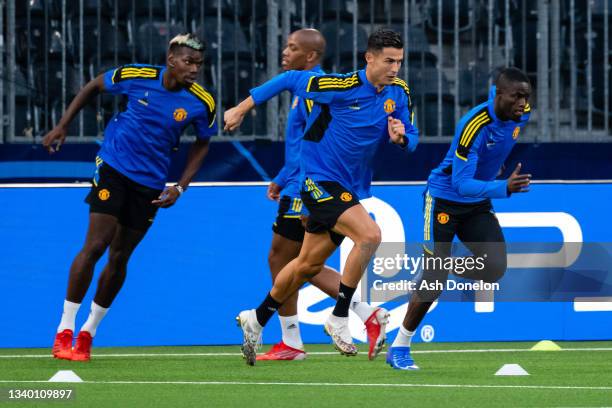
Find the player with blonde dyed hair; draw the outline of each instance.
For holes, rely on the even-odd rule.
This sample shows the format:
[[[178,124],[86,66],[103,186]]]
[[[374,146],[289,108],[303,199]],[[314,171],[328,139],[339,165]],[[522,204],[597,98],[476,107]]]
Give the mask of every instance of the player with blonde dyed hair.
[[[44,138],[42,143],[49,153],[58,152],[65,139],[69,124],[84,106],[102,92],[126,96],[128,100],[127,109],[115,115],[104,131],[104,141],[96,158],[96,167],[91,189],[86,199],[90,209],[88,229],[84,244],[71,265],[65,301],[52,352],[55,358],[82,361],[90,360],[92,340],[100,323],[122,286],[126,276],[129,258],[152,224],[158,208],[170,208],[183,193],[199,169],[208,151],[210,137],[217,132],[215,100],[212,95],[196,82],[202,66],[205,46],[195,35],[186,33],[177,36],[170,40],[165,67],[139,64],[126,65],[105,72],[85,85],[70,104],[57,125]],[[182,132],[189,124],[194,126],[197,137],[189,152],[186,166],[178,183],[170,187],[165,187],[169,170],[171,152],[179,143]],[[76,315],[92,280],[95,265],[108,248],[108,261],[100,276],[89,316],[78,335],[74,350],[72,346]]]

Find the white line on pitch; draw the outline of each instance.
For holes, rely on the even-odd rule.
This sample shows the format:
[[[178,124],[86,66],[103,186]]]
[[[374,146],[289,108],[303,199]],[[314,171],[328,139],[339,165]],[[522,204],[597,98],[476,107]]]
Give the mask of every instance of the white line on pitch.
[[[612,386],[569,386],[547,385],[485,385],[463,384],[427,384],[387,383],[342,383],[302,382],[253,382],[231,381],[85,381],[81,384],[112,384],[119,385],[123,384],[128,385],[132,384],[143,385],[238,385],[251,386],[255,385],[260,386],[304,386],[327,387],[389,387],[393,388],[398,387],[453,388],[501,388],[524,389],[587,390],[595,390],[612,391]],[[34,380],[15,381],[11,380],[0,380],[0,383],[48,383],[48,381]]]
[[[92,357],[97,358],[112,358],[135,357],[199,357],[232,356],[240,356],[242,353],[234,352],[204,352],[200,353],[113,353],[93,354]],[[415,350],[411,352],[414,354],[426,354],[449,353],[482,353],[505,352],[527,352],[531,349],[503,349],[474,349],[428,350]],[[24,355],[0,355],[0,358],[10,359],[13,358],[51,358],[51,354],[26,354]],[[612,351],[612,348],[564,348],[558,351]],[[309,355],[339,355],[339,352],[308,352]]]

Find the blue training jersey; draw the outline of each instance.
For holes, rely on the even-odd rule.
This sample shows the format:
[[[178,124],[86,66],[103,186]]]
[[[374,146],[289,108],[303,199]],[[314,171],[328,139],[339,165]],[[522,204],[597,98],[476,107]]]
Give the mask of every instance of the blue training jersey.
[[[306,71],[288,71],[279,75],[266,83],[266,96],[273,96],[285,90],[315,102],[304,133],[300,159],[301,181],[307,178],[317,181],[334,181],[351,190],[360,200],[371,196],[370,187],[372,176],[371,162],[380,142],[389,140],[387,125],[389,116],[400,119],[406,127],[406,136],[408,143],[404,150],[413,152],[418,143],[418,130],[414,125],[409,88],[403,80],[396,78],[391,85],[385,86],[380,92],[367,80],[365,69],[347,74],[315,75]]]
[[[133,181],[153,189],[163,189],[168,175],[172,148],[178,145],[181,133],[189,124],[193,124],[198,138],[207,139],[217,133],[215,102],[211,94],[197,83],[177,91],[168,91],[163,85],[162,80],[166,67],[132,64],[110,70],[104,74],[104,84],[105,92],[127,96],[128,101],[126,110],[115,115],[105,129],[103,143],[99,153],[102,160]]]
[[[444,159],[437,168],[433,170],[428,179],[428,185],[429,193],[434,197],[462,203],[473,203],[493,198],[504,198],[508,196],[506,180],[495,180],[501,168],[517,140],[522,129],[529,119],[531,108],[527,103],[524,114],[518,122],[510,120],[502,121],[495,115],[494,108],[495,87],[490,90],[489,100],[475,107],[459,121],[453,141]]]
[[[313,102],[297,95],[292,95],[292,101],[290,110],[287,119],[285,135],[285,162],[283,167],[272,181],[277,184],[282,188],[281,195],[289,196],[295,198],[300,198],[300,158],[302,137],[306,126],[308,117],[313,107]],[[251,89],[250,93],[254,101],[258,105],[266,101],[270,97],[267,93],[266,85],[264,85]],[[320,66],[321,65],[317,65],[307,72],[314,74],[324,74]]]

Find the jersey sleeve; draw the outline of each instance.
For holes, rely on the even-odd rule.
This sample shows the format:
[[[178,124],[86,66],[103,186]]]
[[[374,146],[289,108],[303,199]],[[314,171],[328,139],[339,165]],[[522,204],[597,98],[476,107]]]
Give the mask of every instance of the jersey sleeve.
[[[419,132],[414,122],[414,111],[409,91],[406,86],[405,92],[400,97],[400,102],[396,110],[390,115],[393,117],[402,121],[405,127],[405,136],[407,139],[407,145],[402,148],[412,153],[416,148],[419,141]]]
[[[113,94],[124,94],[128,93],[130,86],[134,80],[144,79],[153,80],[158,80],[160,73],[159,67],[140,65],[125,65],[111,70],[104,73],[104,88],[105,92]]]
[[[261,104],[284,91],[289,91],[296,95],[317,103],[328,104],[334,101],[343,91],[360,85],[361,83],[357,73],[349,76],[343,75],[323,75],[314,73],[310,71],[288,71],[277,76],[258,87],[251,89],[250,93],[256,104]]]
[[[206,106],[205,112],[197,117],[193,122],[197,137],[201,139],[208,139],[214,135],[218,133],[218,125],[216,119],[216,111],[213,100],[212,105],[205,104]]]
[[[186,90],[198,99],[204,108],[198,116],[194,119],[192,123],[196,131],[197,137],[201,139],[207,139],[218,133],[218,125],[216,119],[216,103],[213,95],[197,83],[194,83]]]
[[[283,167],[272,181],[278,185],[282,188],[286,187],[288,176],[288,171],[289,171],[286,165]]]
[[[108,71],[104,73],[104,91],[111,94],[124,94],[128,92],[130,87],[131,81],[126,79],[120,80],[122,66]]]
[[[504,198],[508,197],[507,188],[507,184],[505,180],[482,181],[474,178],[476,171],[479,157],[478,152],[482,145],[486,140],[486,129],[473,136],[473,140],[461,139],[462,133],[459,128],[456,136],[459,140],[453,161],[452,170],[452,186],[460,195],[468,197],[495,198]]]

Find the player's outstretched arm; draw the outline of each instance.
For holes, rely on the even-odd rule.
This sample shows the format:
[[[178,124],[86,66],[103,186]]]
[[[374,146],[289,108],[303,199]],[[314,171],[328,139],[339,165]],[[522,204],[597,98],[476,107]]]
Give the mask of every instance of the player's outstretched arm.
[[[252,96],[249,96],[238,105],[224,112],[224,131],[228,131],[231,132],[239,128],[247,113],[251,110],[256,106],[255,102]]]
[[[97,77],[85,85],[74,98],[64,113],[57,125],[48,133],[43,138],[42,143],[45,149],[51,154],[58,150],[63,143],[66,137],[67,128],[74,118],[86,104],[90,102],[95,97],[104,90],[104,73]]]
[[[290,91],[294,93],[297,91],[297,87],[301,86],[305,88],[309,78],[313,76],[312,73],[304,71],[288,71],[274,77],[263,84],[250,90],[251,95],[235,107],[225,112],[224,117],[224,131],[231,131],[238,129],[247,113],[256,106],[265,102],[284,91]]]
[[[162,208],[167,208],[171,207],[188,187],[189,184],[200,168],[209,150],[209,143],[210,139],[206,138],[207,139],[197,138],[189,150],[186,166],[180,179],[176,185],[168,187],[166,187],[157,200],[152,201],[153,204]]]

